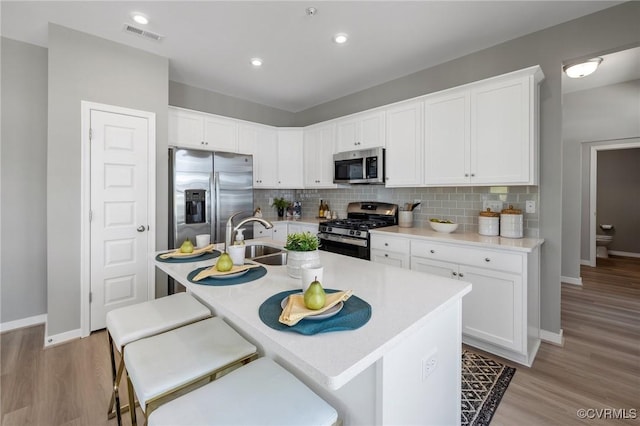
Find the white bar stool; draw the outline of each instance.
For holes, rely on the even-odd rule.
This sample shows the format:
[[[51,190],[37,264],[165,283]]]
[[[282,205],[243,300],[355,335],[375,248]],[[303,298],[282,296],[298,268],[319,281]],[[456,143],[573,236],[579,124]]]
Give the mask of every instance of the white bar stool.
[[[129,391],[129,406],[134,407],[134,391],[145,418],[171,395],[208,378],[210,382],[219,373],[234,366],[249,362],[253,358],[257,357],[256,347],[246,340],[219,317],[213,317],[157,335],[130,343],[124,353],[124,358],[127,372]],[[135,409],[130,409],[132,425],[137,424]]]
[[[315,426],[336,424],[338,417],[336,410],[328,404],[290,373],[269,358],[260,358],[206,385],[161,406],[150,415],[148,421],[149,426],[221,426],[238,425],[253,426],[258,425],[289,426]]]
[[[113,310],[106,314],[106,324],[109,340],[111,364],[113,383],[113,389],[108,410],[108,418],[118,417],[118,425],[121,425],[121,410],[119,394],[119,386],[124,369],[124,359],[122,355],[116,370],[115,350],[122,354],[125,346],[134,341],[157,334],[197,321],[210,317],[211,313],[209,309],[188,293],[177,293],[172,295],[133,305]],[[126,406],[121,409],[125,411],[130,407]]]

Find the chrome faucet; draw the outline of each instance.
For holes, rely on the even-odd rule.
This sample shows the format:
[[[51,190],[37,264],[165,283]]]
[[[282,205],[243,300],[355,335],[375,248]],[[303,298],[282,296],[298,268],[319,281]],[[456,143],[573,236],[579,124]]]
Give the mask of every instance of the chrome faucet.
[[[267,230],[273,227],[272,223],[264,219],[252,216],[244,219],[238,224],[234,228],[233,222],[233,218],[243,212],[236,212],[230,216],[226,224],[225,250],[231,245],[232,239],[232,235],[236,233],[238,229],[247,223],[252,222],[258,222],[262,224]]]

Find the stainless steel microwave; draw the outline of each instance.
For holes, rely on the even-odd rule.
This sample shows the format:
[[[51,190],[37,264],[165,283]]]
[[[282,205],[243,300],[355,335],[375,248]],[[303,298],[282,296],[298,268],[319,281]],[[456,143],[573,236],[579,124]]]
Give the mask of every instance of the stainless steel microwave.
[[[364,150],[360,150],[337,153],[333,155],[334,165],[334,183],[369,184],[385,184],[385,151],[383,147]]]

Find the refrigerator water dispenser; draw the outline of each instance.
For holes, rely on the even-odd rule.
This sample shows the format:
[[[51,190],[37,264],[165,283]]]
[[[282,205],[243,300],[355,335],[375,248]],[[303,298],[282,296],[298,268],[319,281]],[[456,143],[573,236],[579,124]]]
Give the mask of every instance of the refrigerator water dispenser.
[[[190,224],[205,223],[207,218],[206,213],[206,191],[201,189],[185,189],[185,223]]]

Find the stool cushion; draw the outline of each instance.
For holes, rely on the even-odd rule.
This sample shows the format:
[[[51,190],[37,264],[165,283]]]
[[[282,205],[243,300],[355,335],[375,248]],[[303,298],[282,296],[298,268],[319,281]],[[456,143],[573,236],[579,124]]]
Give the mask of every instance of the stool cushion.
[[[125,365],[141,407],[145,411],[146,401],[189,383],[229,364],[256,353],[256,347],[242,337],[219,317],[214,317],[181,327],[167,332],[130,343],[124,352]]]
[[[163,405],[151,413],[148,420],[148,426],[207,425],[272,425],[276,426],[331,425],[337,421],[337,411],[318,396],[290,373],[269,358],[260,358],[205,386],[191,392]]]
[[[191,295],[184,292],[113,310],[106,314],[106,326],[118,350],[121,351],[122,346],[145,337],[151,336],[211,316],[210,310]]]

